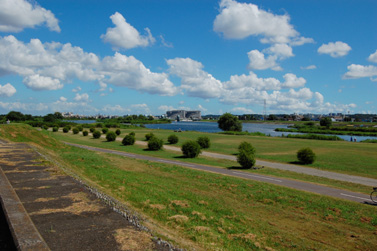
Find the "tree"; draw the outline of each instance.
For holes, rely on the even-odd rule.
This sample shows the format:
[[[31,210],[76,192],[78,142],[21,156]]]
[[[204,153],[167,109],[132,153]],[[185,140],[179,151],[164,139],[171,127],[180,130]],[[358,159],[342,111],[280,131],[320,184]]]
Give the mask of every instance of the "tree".
[[[97,139],[101,137],[101,132],[97,130],[93,132],[93,138]]]
[[[328,128],[331,127],[332,123],[332,122],[331,118],[327,117],[325,117],[321,119],[320,122],[320,126],[323,126]]]
[[[146,134],[145,135],[146,141],[148,141],[152,138],[155,137],[153,133],[148,133]]]
[[[129,145],[133,145],[135,142],[135,136],[128,134],[130,135],[127,135],[123,138],[122,143],[122,144],[126,146]]]
[[[249,143],[245,141],[243,141],[243,143],[242,141],[238,147],[238,150],[241,151],[250,152],[248,153],[255,154],[255,148]]]
[[[177,136],[173,134],[168,137],[168,141],[170,144],[174,144],[178,143],[179,140]]]
[[[163,140],[156,137],[153,137],[149,139],[148,144],[148,149],[151,150],[160,150],[163,146]]]
[[[72,129],[73,134],[78,134],[79,133],[79,129],[76,127]]]
[[[107,129],[106,127],[102,129],[102,133],[105,134],[108,132],[108,127]]]
[[[13,111],[9,112],[6,116],[6,119],[12,121],[24,121],[25,119],[24,115],[20,112]]]
[[[210,146],[210,139],[206,136],[200,136],[199,138],[198,136],[197,142],[203,150],[204,149],[209,148]]]
[[[55,116],[53,115],[55,114],[48,114],[44,116],[43,119],[44,122],[55,122],[56,120]]]
[[[83,136],[88,136],[88,132],[89,131],[86,130],[82,131]]]
[[[218,124],[219,128],[225,131],[242,131],[242,124],[238,119],[238,117],[233,115],[229,113],[226,113],[219,117]]]
[[[120,129],[118,129],[114,132],[119,136],[121,133]]]
[[[297,153],[297,157],[300,162],[304,164],[311,164],[315,161],[316,157],[315,153],[309,148],[301,148]]]
[[[255,158],[254,154],[250,153],[251,152],[243,151],[243,150],[239,152],[237,156],[237,162],[245,169],[249,169],[253,167],[254,166],[256,161]]]
[[[116,140],[116,136],[117,136],[115,132],[111,131],[107,133],[106,136],[107,141],[112,142],[110,141],[115,141]]]
[[[198,156],[201,152],[201,149],[199,144],[195,141],[188,141],[184,143],[181,148],[183,155],[187,158],[194,158]]]

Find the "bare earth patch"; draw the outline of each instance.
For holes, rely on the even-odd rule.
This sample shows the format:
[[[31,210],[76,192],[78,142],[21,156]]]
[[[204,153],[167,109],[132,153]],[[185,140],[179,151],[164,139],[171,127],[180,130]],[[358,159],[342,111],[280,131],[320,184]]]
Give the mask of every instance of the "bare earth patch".
[[[183,223],[188,221],[190,219],[187,216],[183,215],[175,215],[173,216],[172,216],[167,219],[172,220],[173,220],[178,223]]]
[[[166,206],[161,204],[150,204],[149,206],[153,209],[163,210],[166,209]]]
[[[190,206],[187,201],[176,200],[172,200],[174,201],[171,201],[170,205],[173,206],[179,206],[185,208],[189,208]]]
[[[133,250],[137,251],[152,250],[153,248],[153,243],[151,237],[148,233],[135,230],[131,229],[117,229],[115,234],[114,235],[116,241],[120,246],[120,250]]]

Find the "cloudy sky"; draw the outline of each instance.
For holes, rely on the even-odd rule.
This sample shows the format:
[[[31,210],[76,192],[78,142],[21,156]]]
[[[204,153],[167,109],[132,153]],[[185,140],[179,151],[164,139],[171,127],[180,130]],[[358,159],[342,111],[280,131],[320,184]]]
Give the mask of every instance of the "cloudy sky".
[[[373,0],[162,0],[66,0],[62,1],[40,0],[0,0],[0,115],[13,110],[27,114],[42,115],[56,111],[90,115],[99,114],[148,114],[159,115],[173,109],[201,110],[203,114],[219,114],[230,112],[234,114],[263,113],[265,100],[268,113],[377,113],[377,1]]]

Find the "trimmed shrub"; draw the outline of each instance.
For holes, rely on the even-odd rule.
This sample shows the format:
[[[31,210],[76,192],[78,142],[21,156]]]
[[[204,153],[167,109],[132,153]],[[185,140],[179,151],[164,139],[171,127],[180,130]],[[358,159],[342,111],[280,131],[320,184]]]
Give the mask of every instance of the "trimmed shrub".
[[[91,134],[92,133],[96,130],[95,127],[91,127],[90,130]]]
[[[96,126],[98,128],[102,128],[103,126],[103,124],[101,123],[97,123]]]
[[[80,132],[83,131],[83,127],[84,126],[81,125],[77,126],[77,127]]]
[[[146,141],[148,141],[152,138],[156,136],[152,133],[147,133],[145,136]]]
[[[97,139],[101,137],[101,132],[96,130],[96,131],[93,132],[93,138]]]
[[[255,164],[256,160],[255,159],[255,155],[250,151],[244,150],[240,150],[237,156],[237,161],[244,169],[248,169],[252,168]]]
[[[83,136],[88,136],[88,132],[89,131],[85,130],[82,132]]]
[[[53,132],[58,132],[59,128],[57,127],[53,127]]]
[[[131,132],[128,134],[135,137],[135,132]]]
[[[203,150],[204,149],[209,148],[210,146],[210,141],[209,137],[205,136],[200,136],[202,137],[198,137],[197,142]]]
[[[309,148],[301,148],[297,153],[297,157],[300,162],[304,164],[311,164],[315,161],[316,157],[315,153]]]
[[[178,143],[179,139],[176,135],[173,134],[168,137],[168,141],[170,144],[174,144]]]
[[[148,149],[151,150],[160,150],[163,146],[163,140],[158,138],[154,136],[150,138],[148,142]]]
[[[117,136],[118,134],[118,137],[121,133],[120,129],[117,129],[115,132]]]
[[[116,136],[117,136],[115,132],[114,132],[111,131],[107,133],[106,136],[107,141],[112,142],[110,141],[115,141],[116,140]]]
[[[63,130],[64,133],[68,133],[70,129],[69,127],[64,127]]]
[[[50,128],[46,125],[44,125],[43,124],[42,129],[47,130]]]
[[[135,137],[134,136],[129,134],[130,135],[127,135],[123,138],[122,143],[122,144],[126,146],[129,145],[134,145],[135,141]]]
[[[239,152],[243,151],[247,152],[251,154],[255,154],[255,148],[249,143],[245,141],[243,141],[243,143],[242,141],[238,147]]]
[[[194,158],[198,156],[201,152],[201,148],[199,144],[195,141],[188,141],[184,143],[181,148],[183,155],[187,158]]]
[[[79,133],[79,129],[76,127],[72,129],[73,134],[78,134]]]
[[[105,134],[107,134],[109,130],[109,129],[105,127],[105,128],[102,129],[102,133]]]

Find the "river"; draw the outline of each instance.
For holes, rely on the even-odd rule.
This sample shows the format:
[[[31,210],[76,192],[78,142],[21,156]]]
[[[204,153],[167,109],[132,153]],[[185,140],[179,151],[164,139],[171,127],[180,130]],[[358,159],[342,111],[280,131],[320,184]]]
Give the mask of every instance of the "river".
[[[188,131],[194,131],[214,133],[223,131],[218,127],[217,122],[188,122],[184,121],[182,122],[173,122],[169,124],[146,124],[145,126],[146,128],[155,129],[177,130]],[[288,128],[289,124],[280,124],[258,123],[242,123],[243,127],[243,131],[254,132],[260,132],[274,137],[278,137],[283,135],[292,134],[299,134],[301,133],[283,132],[276,132],[275,129],[278,128]],[[356,136],[358,142],[359,141],[369,139],[377,139],[377,137],[367,136]],[[335,135],[340,138],[349,141],[351,137],[350,135]],[[355,136],[352,137],[355,138]]]

